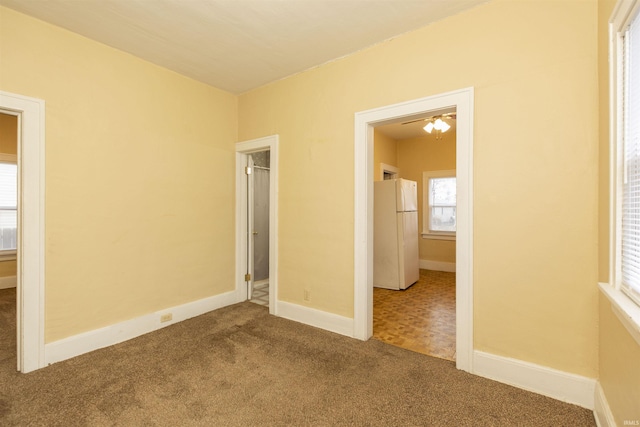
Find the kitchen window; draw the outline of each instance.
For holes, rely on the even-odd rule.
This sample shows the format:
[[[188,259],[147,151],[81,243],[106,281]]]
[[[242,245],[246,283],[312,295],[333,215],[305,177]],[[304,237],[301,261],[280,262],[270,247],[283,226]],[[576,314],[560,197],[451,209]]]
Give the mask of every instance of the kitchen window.
[[[423,238],[446,240],[455,240],[456,226],[456,174],[455,170],[444,170],[442,171],[429,171],[423,172],[423,229],[422,234]]]
[[[2,159],[0,159],[0,258],[14,258],[16,253],[17,245],[17,165],[15,159],[10,159],[15,156],[2,155]]]

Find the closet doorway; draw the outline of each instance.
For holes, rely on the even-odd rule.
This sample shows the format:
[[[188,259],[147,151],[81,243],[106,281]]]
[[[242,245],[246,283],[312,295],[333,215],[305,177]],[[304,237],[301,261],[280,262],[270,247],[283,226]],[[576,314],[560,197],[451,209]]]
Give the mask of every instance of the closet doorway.
[[[278,232],[278,201],[277,197],[278,179],[278,135],[236,143],[236,293],[238,301],[251,301],[269,307],[269,314],[278,315],[277,300],[278,278],[277,264]]]

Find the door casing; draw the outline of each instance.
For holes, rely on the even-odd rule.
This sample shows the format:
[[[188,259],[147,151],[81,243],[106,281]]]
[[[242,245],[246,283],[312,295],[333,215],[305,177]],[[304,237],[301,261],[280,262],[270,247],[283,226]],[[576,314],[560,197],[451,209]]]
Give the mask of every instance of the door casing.
[[[456,149],[457,197],[456,269],[456,367],[472,373],[473,351],[473,123],[474,91],[472,87],[355,113],[354,172],[355,178],[354,213],[354,337],[363,340],[370,338],[373,332],[373,153],[373,135],[375,126],[420,118],[431,112],[455,106],[457,117]]]

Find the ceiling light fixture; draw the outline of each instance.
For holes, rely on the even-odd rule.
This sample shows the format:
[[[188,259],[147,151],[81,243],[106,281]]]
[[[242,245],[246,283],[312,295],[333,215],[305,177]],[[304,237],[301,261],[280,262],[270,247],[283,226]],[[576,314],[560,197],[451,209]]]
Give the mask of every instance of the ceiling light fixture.
[[[436,139],[440,139],[442,138],[441,134],[449,130],[451,126],[444,121],[443,121],[441,116],[434,119],[431,119],[423,129],[430,134],[435,130],[436,132]]]

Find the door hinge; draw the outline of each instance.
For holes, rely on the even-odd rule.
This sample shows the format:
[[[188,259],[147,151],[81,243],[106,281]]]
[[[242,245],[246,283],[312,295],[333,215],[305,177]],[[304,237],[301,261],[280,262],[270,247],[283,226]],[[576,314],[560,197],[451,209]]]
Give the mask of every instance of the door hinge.
[[[245,274],[245,281],[247,281],[247,282],[251,280],[251,274],[247,274],[249,273]]]
[[[252,168],[248,166],[246,166],[245,169],[245,173],[246,175],[250,175],[252,172]]]

